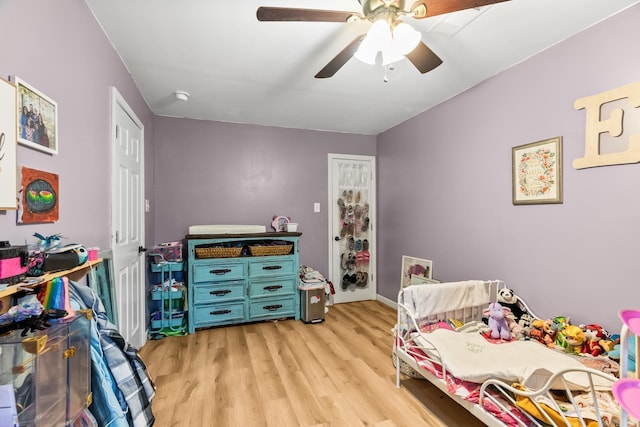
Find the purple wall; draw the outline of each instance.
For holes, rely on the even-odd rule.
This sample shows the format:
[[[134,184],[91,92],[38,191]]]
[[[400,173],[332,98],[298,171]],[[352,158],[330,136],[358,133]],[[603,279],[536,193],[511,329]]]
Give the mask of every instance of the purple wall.
[[[584,154],[585,112],[573,108],[576,99],[609,90],[639,80],[640,56],[634,53],[640,38],[640,9],[638,5],[584,32],[428,111],[378,136],[378,170],[383,172],[378,182],[379,293],[394,300],[397,294],[401,255],[405,254],[434,260],[434,277],[441,280],[502,279],[528,301],[539,316],[569,315],[575,323],[600,323],[614,332],[619,332],[618,309],[639,307],[637,257],[640,252],[640,168],[638,164],[575,170],[570,163]],[[564,203],[555,205],[513,206],[511,190],[511,147],[562,135],[564,142]]]
[[[60,220],[52,224],[16,225],[16,211],[0,211],[0,240],[8,240],[15,244],[37,241],[31,236],[36,232],[46,235],[61,233],[65,238],[64,243],[81,243],[88,246],[110,247],[110,204],[111,150],[110,139],[111,87],[115,86],[145,126],[147,189],[151,188],[153,169],[153,130],[152,114],[122,63],[93,17],[85,2],[72,0],[41,1],[31,0],[0,1],[0,38],[4,41],[0,48],[0,76],[16,75],[57,102],[58,108],[59,154],[53,156],[19,145],[17,151],[18,168],[24,166],[58,174],[60,183]],[[153,241],[152,220],[147,217],[147,241]]]
[[[194,120],[155,117],[155,205],[152,209],[158,242],[182,239],[188,232],[189,225],[204,224],[250,224],[269,225],[274,214],[290,216],[303,234],[300,245],[300,263],[313,266],[328,274],[327,153],[375,155],[376,137],[371,136],[267,127]],[[321,202],[321,213],[313,213],[313,202]]]
[[[146,193],[152,208],[147,217],[147,245],[182,238],[191,224],[216,223],[267,224],[274,213],[291,215],[302,231],[301,262],[327,270],[327,153],[378,155],[378,293],[395,300],[402,254],[434,259],[434,273],[438,279],[500,278],[526,298],[541,316],[570,315],[576,323],[599,322],[616,331],[618,308],[638,306],[635,278],[640,228],[640,165],[611,166],[577,171],[570,162],[584,153],[585,112],[573,109],[574,100],[639,80],[640,56],[633,54],[640,38],[640,6],[636,6],[475,87],[457,97],[376,137],[154,117],[84,2],[18,0],[0,2],[0,35],[6,41],[1,48],[0,76],[17,75],[58,102],[60,153],[54,157],[18,145],[18,165],[60,174],[60,220],[53,224],[17,226],[14,211],[0,212],[0,238],[17,244],[32,240],[32,233],[62,233],[69,242],[110,247],[110,87],[115,85],[145,125]],[[511,147],[560,135],[564,137],[564,205],[513,206],[511,202]],[[313,202],[321,202],[322,212],[313,214]]]

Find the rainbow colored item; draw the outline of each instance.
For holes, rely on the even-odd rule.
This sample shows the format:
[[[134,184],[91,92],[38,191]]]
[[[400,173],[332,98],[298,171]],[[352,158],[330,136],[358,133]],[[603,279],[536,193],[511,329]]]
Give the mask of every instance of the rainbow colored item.
[[[59,277],[53,279],[47,283],[46,290],[42,303],[46,311],[47,310],[64,310],[68,313],[63,319],[67,319],[75,315],[75,311],[71,308],[69,298],[68,277]]]

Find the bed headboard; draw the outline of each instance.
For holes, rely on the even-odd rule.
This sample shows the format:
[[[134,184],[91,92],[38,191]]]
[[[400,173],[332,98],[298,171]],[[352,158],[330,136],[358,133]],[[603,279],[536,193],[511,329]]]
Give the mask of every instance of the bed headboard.
[[[398,298],[398,308],[404,310],[418,321],[429,321],[455,319],[465,323],[475,320],[481,320],[483,311],[491,301],[496,301],[498,290],[506,285],[501,280],[470,280],[458,282],[428,283],[421,285],[410,285],[400,290]]]

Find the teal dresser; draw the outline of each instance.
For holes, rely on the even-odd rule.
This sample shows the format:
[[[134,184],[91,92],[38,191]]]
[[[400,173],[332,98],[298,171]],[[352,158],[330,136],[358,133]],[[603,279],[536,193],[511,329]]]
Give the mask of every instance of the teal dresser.
[[[185,244],[187,252],[188,320],[188,332],[193,333],[199,328],[292,317],[300,320],[300,301],[298,292],[299,274],[299,238],[302,233],[292,232],[241,234],[185,235]]]

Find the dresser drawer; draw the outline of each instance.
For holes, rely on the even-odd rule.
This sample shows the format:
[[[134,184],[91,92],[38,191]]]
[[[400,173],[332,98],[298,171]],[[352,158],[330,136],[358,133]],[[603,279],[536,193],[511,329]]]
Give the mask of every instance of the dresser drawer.
[[[295,296],[279,298],[267,298],[250,300],[249,312],[251,320],[255,320],[265,318],[277,318],[293,316],[295,315]]]
[[[295,291],[299,279],[290,277],[291,278],[273,279],[269,279],[251,280],[249,284],[249,297],[272,296],[289,295]]]
[[[295,258],[291,256],[275,256],[273,257],[260,257],[249,260],[249,277],[266,277],[293,274],[297,275]]]
[[[232,321],[245,321],[245,304],[241,300],[240,302],[221,304],[212,304],[195,306],[193,310],[194,312],[193,317],[194,327],[207,326],[211,326],[217,323]]]
[[[245,263],[241,260],[237,261],[229,261],[194,265],[192,282],[195,283],[201,282],[222,281],[228,280],[243,279],[245,275]]]
[[[214,285],[197,285],[193,287],[193,303],[198,304],[227,301],[237,299],[243,299],[245,296],[245,282],[242,280],[236,280]]]

